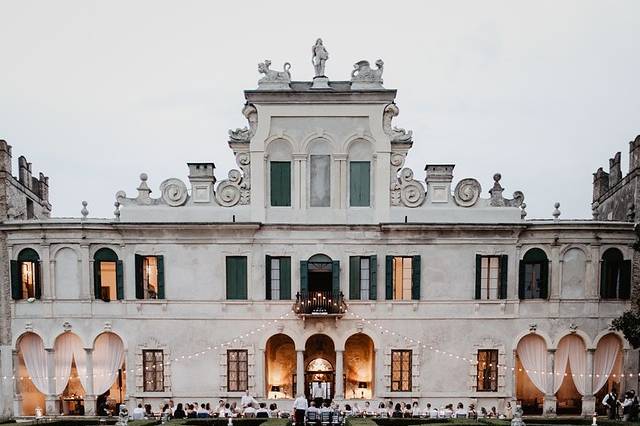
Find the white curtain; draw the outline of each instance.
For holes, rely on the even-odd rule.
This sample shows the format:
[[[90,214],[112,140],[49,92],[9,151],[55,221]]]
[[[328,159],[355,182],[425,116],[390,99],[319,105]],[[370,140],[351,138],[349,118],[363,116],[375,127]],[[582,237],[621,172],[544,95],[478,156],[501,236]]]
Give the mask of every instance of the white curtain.
[[[114,383],[118,375],[118,371],[122,365],[124,360],[124,346],[120,338],[112,333],[104,333],[97,338],[94,346],[93,355],[94,391],[94,395],[100,395],[106,392]]]
[[[607,335],[600,340],[596,349],[593,362],[594,366],[594,386],[593,391],[594,395],[606,384],[610,374],[612,373],[620,348],[620,342],[617,336],[613,335]]]
[[[22,355],[28,372],[35,387],[43,394],[48,394],[47,359],[47,355],[41,338],[35,334],[29,332],[20,339],[19,349]]]
[[[56,395],[62,394],[68,383],[71,371],[73,357],[74,335],[70,333],[65,333],[57,338],[54,345],[55,380],[54,378]]]
[[[533,383],[541,392],[546,393],[547,377],[546,371],[547,351],[546,345],[543,339],[538,336],[531,335],[524,338],[520,341],[517,347],[517,353],[520,360],[529,377]]]
[[[563,338],[560,343],[555,354],[554,363],[554,373],[555,380],[554,389],[554,393],[558,392],[562,384],[567,367],[567,365],[571,365],[572,378],[576,388],[581,395],[585,394],[586,372],[586,349],[584,343],[581,338],[575,335],[570,335]]]
[[[86,394],[91,394],[92,390],[87,388],[87,355],[85,349],[83,348],[79,338],[76,337],[74,340],[73,349],[73,355],[75,362],[78,375],[83,388]]]

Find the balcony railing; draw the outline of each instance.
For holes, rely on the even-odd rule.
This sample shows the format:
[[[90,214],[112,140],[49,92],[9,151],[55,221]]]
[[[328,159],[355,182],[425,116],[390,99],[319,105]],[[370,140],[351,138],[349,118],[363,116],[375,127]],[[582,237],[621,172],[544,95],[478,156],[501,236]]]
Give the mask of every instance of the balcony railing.
[[[342,292],[331,292],[303,291],[296,294],[296,301],[294,305],[294,311],[301,316],[341,316],[345,314],[346,310],[346,304],[344,300],[344,296]]]

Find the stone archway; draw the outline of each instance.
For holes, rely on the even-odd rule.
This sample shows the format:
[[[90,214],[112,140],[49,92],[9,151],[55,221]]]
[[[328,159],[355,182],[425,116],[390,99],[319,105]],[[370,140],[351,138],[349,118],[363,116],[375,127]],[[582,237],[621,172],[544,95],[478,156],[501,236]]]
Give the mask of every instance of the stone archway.
[[[295,391],[296,357],[295,344],[292,338],[284,334],[275,334],[268,339],[265,350],[265,360],[266,392],[268,399],[295,398]]]
[[[305,387],[304,392],[308,399],[314,400],[316,404],[332,400],[335,396],[335,387],[336,379],[335,374],[336,358],[336,354],[334,342],[329,336],[322,334],[315,334],[308,338],[305,347],[304,361],[305,371]]]
[[[345,381],[344,390],[346,399],[355,398],[371,399],[374,394],[374,367],[375,363],[374,356],[374,344],[372,339],[367,335],[363,333],[359,333],[351,336],[345,342],[344,360],[345,372]]]

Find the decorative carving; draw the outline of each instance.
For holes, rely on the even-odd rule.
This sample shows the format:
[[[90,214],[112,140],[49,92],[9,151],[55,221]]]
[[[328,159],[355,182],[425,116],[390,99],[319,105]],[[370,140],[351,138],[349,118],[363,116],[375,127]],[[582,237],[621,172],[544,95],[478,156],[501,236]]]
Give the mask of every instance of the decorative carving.
[[[33,332],[34,328],[33,327],[33,323],[31,322],[26,322],[25,325],[25,331],[29,332]]]
[[[383,115],[383,128],[385,132],[389,136],[392,143],[407,143],[412,142],[412,131],[410,130],[408,131],[404,129],[396,127],[392,127],[392,119],[399,115],[399,109],[396,104],[393,103],[388,105],[385,108]]]
[[[513,199],[505,199],[502,195],[504,189],[499,182],[501,178],[501,173],[497,173],[493,175],[494,185],[489,192],[491,195],[490,206],[495,207],[520,207],[524,200],[524,194],[520,191],[515,191],[513,194]]]
[[[246,142],[244,143],[250,142],[252,135],[251,131],[246,127],[241,128],[237,128],[234,130],[230,129],[228,130],[230,141],[235,142]]]
[[[470,207],[476,204],[480,196],[481,192],[481,186],[479,182],[475,179],[471,178],[465,178],[458,182],[455,188],[454,193],[454,199],[457,204],[462,207]]]
[[[526,218],[527,214],[526,210],[525,210],[527,205],[525,204],[527,203],[522,203],[521,208],[521,219],[524,220]]]
[[[109,321],[105,321],[103,328],[106,331],[112,331],[112,323]]]
[[[537,325],[536,323],[533,323],[529,324],[529,331],[533,333],[535,333],[537,329]]]
[[[554,221],[558,221],[560,217],[561,213],[559,209],[561,203],[557,202],[555,203],[554,204],[554,209],[552,213],[552,215],[554,219]]]
[[[379,58],[375,63],[378,69],[372,69],[369,62],[370,61],[362,60],[354,64],[354,69],[351,74],[351,80],[352,84],[351,87],[353,90],[372,89],[383,89],[382,85],[383,81],[382,76],[384,68],[384,62]]]
[[[160,190],[162,199],[166,204],[172,207],[182,206],[186,201],[188,197],[187,187],[180,179],[174,178],[170,178],[162,182],[160,186]]]
[[[421,206],[425,198],[425,191],[423,186],[420,182],[413,180],[413,171],[409,168],[403,168],[400,172],[398,177],[395,182],[391,184],[391,204],[395,206],[399,206],[401,205],[412,208]]]
[[[316,42],[312,48],[312,63],[314,67],[314,77],[325,77],[325,64],[329,57],[328,52],[324,46],[321,38],[317,38]]]
[[[575,323],[571,323],[569,326],[569,332],[573,334],[577,332],[578,327]]]
[[[242,205],[246,205],[250,204],[250,154],[247,152],[240,152],[236,154],[236,161],[241,170],[234,169],[228,172],[228,179],[221,181],[217,188],[216,195],[216,200],[221,206],[228,207],[234,206],[238,204]]]
[[[120,217],[120,202],[116,200],[114,203],[114,207],[115,207],[114,213],[115,221],[119,221]]]
[[[88,216],[89,212],[87,208],[88,203],[86,202],[88,201],[82,201],[82,208],[81,210],[82,220],[86,220]]]
[[[72,330],[72,326],[70,322],[69,321],[65,321],[62,326],[63,326],[64,333],[65,332],[70,332]]]
[[[229,129],[228,133],[230,138],[229,142],[236,143],[249,143],[251,139],[254,135],[256,130],[258,121],[257,114],[257,110],[254,105],[249,104],[245,104],[242,110],[242,113],[248,121],[249,127],[237,128],[235,130]]]
[[[263,62],[258,64],[258,72],[265,75],[258,82],[258,90],[283,90],[290,89],[291,75],[290,71],[291,65],[289,62],[285,62],[283,66],[283,71],[271,70],[270,67],[272,62],[268,58]]]

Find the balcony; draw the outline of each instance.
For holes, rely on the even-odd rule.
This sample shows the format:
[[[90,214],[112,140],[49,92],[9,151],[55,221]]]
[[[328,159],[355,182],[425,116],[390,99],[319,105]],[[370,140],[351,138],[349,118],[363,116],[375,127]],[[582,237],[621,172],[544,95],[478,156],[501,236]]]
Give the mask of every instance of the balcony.
[[[310,318],[341,318],[346,312],[347,307],[344,300],[344,296],[342,292],[319,292],[315,291],[311,292],[304,291],[296,294],[296,300],[293,308],[297,315],[303,319]]]

